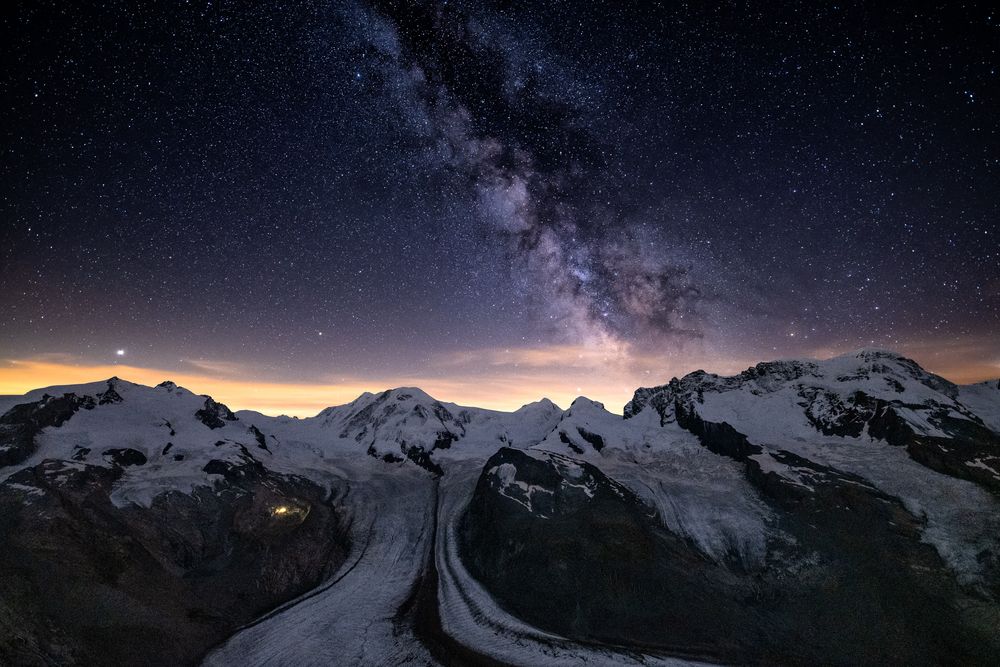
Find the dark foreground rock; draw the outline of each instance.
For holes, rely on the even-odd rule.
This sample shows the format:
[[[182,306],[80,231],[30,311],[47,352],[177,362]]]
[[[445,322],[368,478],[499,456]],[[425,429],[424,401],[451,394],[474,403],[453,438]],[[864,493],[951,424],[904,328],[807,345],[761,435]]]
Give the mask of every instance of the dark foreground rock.
[[[618,645],[654,652],[739,663],[824,664],[990,664],[1000,650],[996,629],[1000,619],[995,601],[961,589],[934,549],[920,541],[920,523],[895,500],[858,481],[792,458],[780,463],[808,469],[813,490],[805,495],[786,492],[775,477],[760,474],[787,540],[771,547],[768,562],[757,571],[710,561],[686,541],[664,529],[648,506],[589,464],[561,456],[502,449],[487,462],[461,526],[460,543],[465,564],[507,610],[537,626],[578,641]]]
[[[173,491],[155,498],[150,508],[128,505],[118,509],[110,500],[111,485],[122,472],[120,467],[91,466],[71,461],[49,460],[16,473],[0,487],[0,663],[22,665],[76,664],[85,665],[181,665],[197,663],[207,650],[268,609],[314,587],[341,564],[348,547],[344,522],[321,488],[305,480],[254,469],[241,476],[220,476],[214,488],[200,488],[189,494]]]

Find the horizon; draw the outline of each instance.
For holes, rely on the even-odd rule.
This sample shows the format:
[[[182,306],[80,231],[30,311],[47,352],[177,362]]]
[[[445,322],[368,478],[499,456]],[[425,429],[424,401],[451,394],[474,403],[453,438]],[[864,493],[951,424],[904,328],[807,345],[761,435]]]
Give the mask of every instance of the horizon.
[[[815,355],[786,356],[760,359],[743,364],[736,363],[722,369],[698,366],[654,378],[650,373],[640,375],[654,381],[610,391],[597,389],[589,393],[579,386],[574,389],[559,389],[560,383],[550,375],[532,377],[531,387],[506,398],[482,391],[489,378],[459,382],[454,379],[407,377],[387,378],[382,385],[355,379],[344,382],[260,382],[251,377],[221,377],[217,374],[128,365],[124,360],[104,365],[69,363],[64,359],[4,360],[0,370],[0,395],[16,396],[44,388],[101,382],[114,377],[136,384],[152,387],[169,380],[195,394],[210,396],[235,411],[248,410],[270,416],[313,417],[324,409],[349,403],[365,393],[377,393],[407,387],[419,388],[436,400],[461,406],[509,412],[546,398],[564,410],[577,398],[584,397],[602,404],[609,412],[620,414],[637,389],[662,385],[677,377],[700,370],[723,376],[734,375],[761,362],[791,359],[821,361],[870,349],[889,351],[911,358],[927,370],[957,384],[971,384],[1000,378],[1000,360],[969,367],[944,359],[945,366],[935,365],[933,352],[926,354],[932,361],[929,365],[916,356],[883,347],[865,346],[843,351],[821,351]],[[492,384],[506,391],[512,382],[524,386],[513,377]],[[542,393],[527,393],[547,381],[553,382],[554,390],[539,389]],[[462,396],[477,397],[468,400]]]

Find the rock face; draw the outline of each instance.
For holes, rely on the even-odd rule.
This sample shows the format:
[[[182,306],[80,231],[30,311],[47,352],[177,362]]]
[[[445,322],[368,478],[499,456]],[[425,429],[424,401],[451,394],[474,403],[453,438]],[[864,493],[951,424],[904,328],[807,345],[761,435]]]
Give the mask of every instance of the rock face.
[[[223,404],[215,402],[212,398],[206,397],[205,403],[203,408],[195,413],[195,416],[205,425],[212,429],[223,428],[226,421],[234,421],[237,419],[235,415],[228,407]]]
[[[849,438],[867,437],[904,448],[914,460],[938,472],[974,482],[1000,495],[1000,434],[996,431],[997,405],[979,400],[978,392],[989,384],[964,389],[923,369],[912,360],[887,351],[869,350],[823,362],[784,361],[762,363],[734,377],[722,377],[698,371],[659,387],[639,389],[625,408],[626,419],[649,407],[658,413],[663,424],[674,422],[700,436],[710,447],[737,448],[741,457],[753,452],[734,441],[751,436],[755,442],[780,445],[789,440],[816,440],[819,436]],[[728,431],[703,436],[704,428]],[[970,405],[985,408],[979,415]],[[964,401],[966,392],[971,396],[969,406]]]
[[[276,605],[315,586],[339,566],[349,548],[345,525],[322,489],[307,481],[265,473],[246,474],[234,481],[232,475],[192,494],[170,493],[158,496],[150,507],[114,507],[109,494],[122,469],[48,460],[14,474],[0,489],[0,654],[8,664],[149,664],[168,665],[191,664],[240,626]]]
[[[59,397],[55,397],[45,394],[40,400],[16,405],[0,417],[0,467],[16,465],[24,461],[36,450],[35,437],[46,427],[58,427],[71,417],[78,409],[93,409],[94,401],[92,397],[86,396],[80,397],[72,393],[66,393]]]
[[[9,407],[0,420],[0,661],[5,664],[192,664],[237,628],[275,606],[318,585],[340,566],[351,546],[347,522],[330,489],[300,476],[272,472],[250,450],[268,456],[261,430],[241,424],[227,407],[167,383],[153,390],[116,379],[41,396]]]
[[[895,501],[854,479],[844,480],[829,471],[816,470],[815,493],[805,499],[777,494],[781,525],[792,538],[778,545],[766,566],[751,572],[710,561],[689,543],[663,528],[652,509],[590,464],[558,455],[502,449],[487,462],[461,526],[461,550],[468,567],[510,613],[548,631],[582,642],[630,646],[656,652],[741,663],[817,664],[987,662],[1000,645],[990,626],[959,610],[983,605],[962,591],[932,548],[920,542],[919,521]]]
[[[510,612],[532,624],[576,640],[641,646],[659,644],[666,648],[662,628],[676,628],[667,642],[682,652],[700,649],[708,652],[712,637],[736,631],[735,619],[725,614],[724,593],[738,585],[725,571],[713,572],[709,561],[660,526],[650,508],[642,504],[632,492],[606,477],[592,465],[561,456],[501,449],[487,463],[461,526],[461,550],[468,568]],[[695,582],[706,576],[715,579],[710,587]],[[694,599],[704,600],[704,606],[691,606]],[[720,656],[727,652],[718,646]]]

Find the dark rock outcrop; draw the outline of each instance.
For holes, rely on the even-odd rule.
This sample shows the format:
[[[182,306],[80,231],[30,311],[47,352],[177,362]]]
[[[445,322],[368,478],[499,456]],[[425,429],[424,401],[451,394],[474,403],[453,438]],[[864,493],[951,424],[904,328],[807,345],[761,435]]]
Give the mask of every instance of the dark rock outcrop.
[[[420,467],[437,476],[443,475],[443,469],[431,458],[430,451],[426,450],[421,446],[408,446],[404,444],[404,452],[407,458]]]
[[[220,475],[229,483],[239,485],[245,483],[249,480],[257,480],[265,478],[269,473],[265,466],[243,445],[239,443],[231,443],[238,451],[234,458],[226,459],[212,459],[203,466],[203,471],[210,475]],[[225,441],[216,442],[216,446],[227,445]]]
[[[195,417],[210,429],[223,428],[226,421],[236,421],[237,417],[226,405],[216,402],[211,397],[206,397],[204,407],[195,412]]]
[[[265,435],[254,425],[252,425],[248,428],[250,433],[256,441],[259,448],[264,450],[270,452],[269,448],[268,448]]]
[[[107,382],[107,389],[103,392],[97,394],[98,404],[104,405],[120,403],[124,400],[117,390],[118,378],[112,377]]]
[[[595,450],[599,452],[603,450],[605,446],[604,438],[598,434],[593,433],[582,427],[578,427],[577,431],[581,437],[591,445]]]
[[[744,460],[751,455],[758,454],[762,451],[761,447],[751,444],[746,436],[726,422],[717,423],[702,419],[693,407],[677,401],[674,406],[675,419],[678,425],[696,435],[707,448],[715,453],[739,460]]]
[[[560,441],[568,446],[570,450],[579,455],[583,455],[584,451],[580,446],[573,442],[569,436],[564,430],[560,430],[558,434]]]
[[[327,500],[326,491],[307,481],[266,472],[219,480],[213,488],[199,488],[190,494],[172,492],[155,497],[150,507],[116,507],[110,500],[111,487],[124,469],[50,460],[20,471],[0,486],[0,663],[24,665],[70,664],[89,665],[175,665],[196,664],[207,650],[261,613],[316,586],[342,563],[348,547],[344,519]]]
[[[23,462],[36,451],[35,438],[43,428],[60,426],[73,416],[79,409],[93,409],[95,400],[89,396],[78,396],[72,392],[59,397],[46,395],[37,401],[16,405],[0,417],[0,467],[15,465]]]
[[[754,572],[707,560],[691,544],[667,531],[640,500],[587,463],[555,456],[503,448],[488,461],[460,526],[460,552],[468,569],[510,613],[551,632],[582,642],[611,644],[648,652],[748,664],[927,664],[942,663],[989,664],[999,648],[996,607],[965,593],[933,548],[921,541],[920,522],[895,501],[865,484],[785,452],[775,462],[800,469],[810,482],[799,494],[787,492],[788,480],[757,467],[760,488],[779,487],[770,490],[781,529],[790,539],[772,545],[767,563]]]
[[[131,448],[114,448],[104,450],[102,453],[107,460],[114,465],[123,467],[139,465],[145,465],[147,462],[147,458],[143,453]]]

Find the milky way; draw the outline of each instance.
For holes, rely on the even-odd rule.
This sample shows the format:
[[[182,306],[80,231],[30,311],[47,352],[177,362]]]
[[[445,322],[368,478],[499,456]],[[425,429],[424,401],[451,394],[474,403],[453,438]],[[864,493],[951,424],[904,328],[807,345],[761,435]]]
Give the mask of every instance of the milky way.
[[[370,15],[362,17],[362,26],[374,26],[372,44],[383,62],[388,99],[398,100],[416,133],[434,146],[427,158],[429,168],[446,168],[467,179],[478,203],[471,216],[486,225],[485,237],[496,239],[509,261],[519,288],[538,298],[542,316],[551,319],[555,333],[571,341],[644,340],[662,342],[670,334],[698,335],[692,317],[701,292],[683,264],[672,262],[664,250],[670,246],[655,227],[642,228],[625,220],[605,201],[618,186],[605,175],[609,165],[599,154],[612,151],[586,125],[602,108],[584,92],[579,98],[564,92],[587,89],[570,68],[548,64],[545,52],[532,52],[531,40],[487,11],[472,19],[460,10],[407,6],[394,24]]]
[[[0,353],[7,359],[47,358],[309,381],[388,382],[397,378],[510,375],[541,359],[558,375],[560,355],[604,360],[586,371],[598,379],[610,364],[633,373],[625,384],[705,365],[724,371],[761,358],[831,353],[868,345],[899,349],[967,377],[999,374],[1000,298],[997,16],[987,5],[930,10],[891,5],[788,3],[754,5],[351,1],[255,6],[210,2],[155,8],[115,2],[93,8],[43,2],[17,5],[4,13],[3,135]]]

